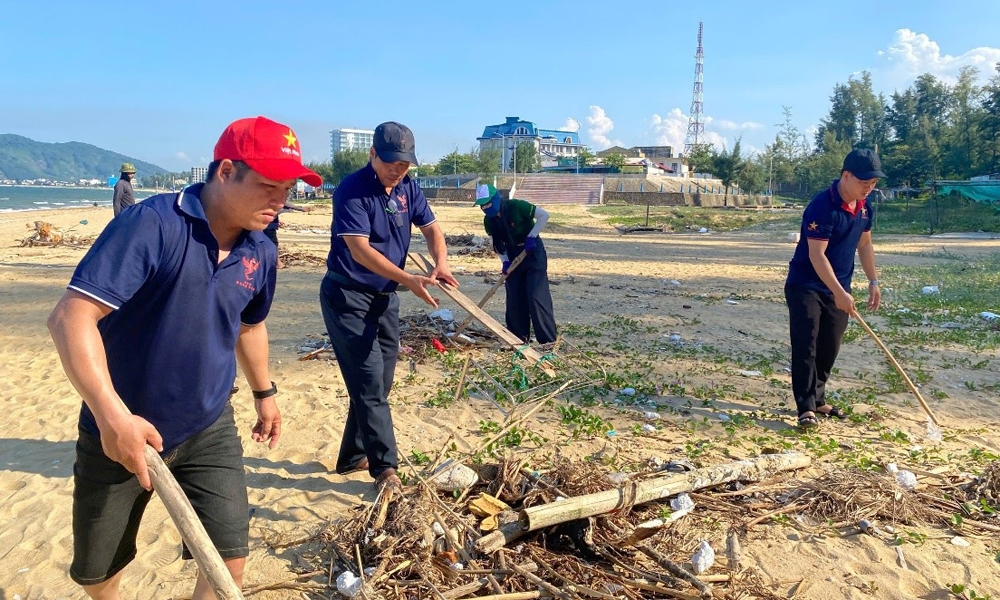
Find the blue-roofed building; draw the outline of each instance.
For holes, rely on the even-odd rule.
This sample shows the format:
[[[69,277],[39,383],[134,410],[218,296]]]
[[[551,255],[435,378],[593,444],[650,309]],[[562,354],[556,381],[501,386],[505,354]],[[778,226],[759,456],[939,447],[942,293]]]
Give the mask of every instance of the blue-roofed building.
[[[533,122],[523,120],[518,117],[507,117],[504,123],[486,126],[482,136],[478,138],[480,151],[491,149],[500,149],[502,154],[502,171],[508,171],[512,166],[514,149],[519,145],[530,143],[540,155],[542,166],[555,165],[560,158],[575,158],[583,147],[580,141],[578,132],[538,128]]]

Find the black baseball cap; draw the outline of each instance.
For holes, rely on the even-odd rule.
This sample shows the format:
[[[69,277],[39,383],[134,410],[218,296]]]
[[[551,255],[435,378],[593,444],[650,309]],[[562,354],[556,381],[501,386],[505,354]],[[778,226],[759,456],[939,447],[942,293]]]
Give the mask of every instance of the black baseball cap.
[[[377,155],[384,162],[392,162],[405,161],[414,165],[418,164],[415,152],[415,142],[411,129],[397,122],[390,122],[381,123],[375,130],[373,138],[373,145]]]
[[[887,177],[881,169],[881,161],[875,152],[869,149],[854,149],[846,156],[844,160],[842,171],[847,171],[860,180],[868,180]]]

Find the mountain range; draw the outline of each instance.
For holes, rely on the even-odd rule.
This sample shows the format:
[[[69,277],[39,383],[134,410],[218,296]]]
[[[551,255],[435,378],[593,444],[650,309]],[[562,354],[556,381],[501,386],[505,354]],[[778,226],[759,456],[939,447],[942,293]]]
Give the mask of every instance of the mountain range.
[[[122,163],[131,162],[136,168],[140,177],[156,174],[167,173],[166,169],[119,153],[103,149],[90,144],[78,142],[52,143],[40,142],[15,134],[0,134],[0,179],[20,180],[31,179],[46,179],[70,182],[80,179],[103,179],[113,175],[117,176]]]

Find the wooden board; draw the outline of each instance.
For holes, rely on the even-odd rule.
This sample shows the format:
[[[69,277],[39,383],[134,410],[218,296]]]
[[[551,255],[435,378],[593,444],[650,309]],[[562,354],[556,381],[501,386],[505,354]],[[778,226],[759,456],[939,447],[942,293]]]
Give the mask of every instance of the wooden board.
[[[494,284],[477,305],[479,308],[483,308],[488,301],[496,292],[499,288],[503,286],[509,276],[514,270],[527,256],[526,252],[522,251],[509,265],[506,273],[502,274],[498,281]],[[473,317],[470,315],[455,329],[455,336],[461,334],[471,321]]]
[[[474,302],[451,285],[444,282],[438,281],[439,288],[451,299],[468,312],[474,318],[514,349],[518,351],[534,365],[538,365],[548,376],[555,377],[555,372],[551,366],[543,361],[542,355],[526,344],[487,313],[477,306]],[[422,255],[410,252],[408,257],[425,275],[430,273],[434,268],[432,263]]]

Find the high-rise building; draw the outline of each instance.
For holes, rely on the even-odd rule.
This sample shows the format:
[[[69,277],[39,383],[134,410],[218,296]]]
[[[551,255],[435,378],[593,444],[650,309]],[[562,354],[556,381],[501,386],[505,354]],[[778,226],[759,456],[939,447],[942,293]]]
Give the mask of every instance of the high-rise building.
[[[351,150],[360,150],[367,151],[371,148],[373,141],[374,131],[370,130],[347,128],[336,129],[331,131],[331,156],[339,152]]]
[[[204,182],[207,176],[207,167],[192,167],[190,171],[190,182],[191,184]]]

